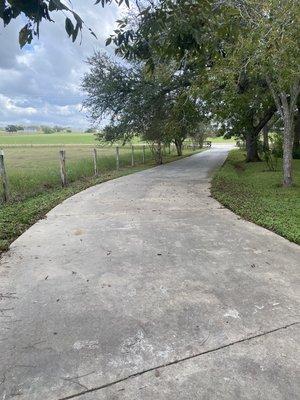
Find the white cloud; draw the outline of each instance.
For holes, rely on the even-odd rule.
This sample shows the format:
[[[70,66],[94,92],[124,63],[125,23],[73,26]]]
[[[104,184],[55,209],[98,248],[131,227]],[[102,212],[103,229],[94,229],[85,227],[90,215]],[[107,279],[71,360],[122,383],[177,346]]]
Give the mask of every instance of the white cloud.
[[[20,105],[17,104],[16,101],[9,98],[1,94],[0,95],[0,117],[2,113],[4,115],[7,113],[11,114],[13,117],[17,118],[20,116],[27,116],[32,115],[37,113],[37,109],[33,107],[28,107]]]
[[[42,22],[40,29],[40,39],[34,39],[31,46],[26,46],[21,50],[18,45],[18,31],[25,21],[15,20],[5,28],[0,27],[0,41],[6,45],[0,46],[0,126],[10,123],[21,124],[55,124],[78,127],[85,127],[89,125],[81,106],[84,94],[80,91],[80,84],[83,74],[87,71],[86,58],[92,54],[94,50],[101,49],[113,53],[112,49],[105,48],[105,40],[115,27],[115,22],[120,16],[122,9],[113,4],[103,8],[98,5],[94,5],[92,1],[87,5],[87,0],[77,0],[74,4],[74,8],[84,20],[87,26],[92,28],[98,37],[98,41],[85,29],[83,33],[82,43],[80,45],[80,38],[74,43],[67,37],[64,27],[64,17],[57,12],[56,23]]]

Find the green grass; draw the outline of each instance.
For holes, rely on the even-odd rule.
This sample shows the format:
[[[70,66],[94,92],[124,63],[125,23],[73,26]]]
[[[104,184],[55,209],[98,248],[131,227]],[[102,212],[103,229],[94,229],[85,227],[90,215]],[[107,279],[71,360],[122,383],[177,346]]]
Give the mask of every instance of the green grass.
[[[95,146],[99,143],[95,138],[94,134],[71,132],[73,133],[65,133],[67,132],[59,133],[48,134],[38,133],[21,133],[9,134],[4,132],[0,132],[0,146],[19,146],[24,145],[28,146],[32,145],[39,146],[44,146],[51,145],[55,146],[64,145],[95,145]],[[208,137],[206,140],[212,141],[214,143],[235,143],[235,139],[225,139],[222,137]],[[138,136],[132,139],[132,143],[136,144],[141,143],[141,139]]]
[[[233,144],[236,143],[236,139],[232,138],[228,139],[226,139],[223,137],[209,137],[205,140],[210,141],[213,143],[229,144]]]
[[[0,133],[0,146],[15,145],[56,145],[85,144],[96,145],[95,134],[79,133],[73,132],[71,133],[61,133],[45,134],[41,133],[23,134],[18,133],[14,134]]]
[[[59,147],[9,147],[4,149],[5,161],[9,183],[10,195],[12,201],[19,201],[43,192],[47,189],[52,189],[60,187]],[[78,146],[65,147],[66,155],[66,165],[68,178],[69,182],[74,182],[79,179],[87,178],[93,175],[93,162],[92,153],[93,147],[76,145]],[[116,166],[115,153],[115,147],[97,148],[98,160],[98,169],[103,173],[114,170]],[[120,167],[125,167],[131,165],[131,148],[128,146],[124,147],[120,147]],[[142,164],[142,147],[136,146],[134,151],[136,164]],[[150,161],[154,159],[149,148],[146,148],[146,160]]]
[[[245,163],[245,154],[240,150],[232,150],[229,155],[224,165],[215,175],[212,181],[212,186],[211,191],[214,198],[237,214],[246,219],[273,231],[293,242],[300,244],[300,160],[294,160],[294,179],[295,185],[290,188],[284,188],[281,186],[282,178],[282,161],[278,160],[277,171],[274,172],[268,171],[267,165],[263,162],[255,163]]]
[[[93,177],[93,165],[90,148],[71,147],[66,149],[67,159],[67,169],[69,184],[67,188],[60,188],[58,156],[58,149],[48,148],[35,148],[27,147],[5,149],[6,162],[11,196],[10,203],[0,205],[0,252],[8,249],[10,243],[34,223],[45,215],[48,211],[68,197],[93,185],[154,166],[154,161],[150,150],[146,150],[146,163],[142,165],[142,151],[136,148],[135,154],[136,166],[131,168],[131,153],[129,148],[120,148],[120,171],[115,171],[115,148],[102,149],[98,151],[98,168],[100,173],[99,177]],[[164,155],[164,162],[174,161],[180,158],[173,153]],[[194,153],[189,150],[184,150],[184,157]]]

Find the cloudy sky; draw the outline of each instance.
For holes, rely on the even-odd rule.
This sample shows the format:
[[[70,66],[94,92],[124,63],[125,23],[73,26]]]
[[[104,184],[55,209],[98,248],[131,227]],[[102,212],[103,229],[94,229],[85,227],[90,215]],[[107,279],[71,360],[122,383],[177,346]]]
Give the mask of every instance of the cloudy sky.
[[[95,6],[93,0],[73,0],[74,10],[79,13],[85,22],[98,35],[98,41],[84,29],[81,45],[79,39],[75,44],[67,37],[64,27],[64,17],[57,12],[55,16],[56,23],[42,22],[40,29],[40,39],[34,39],[31,46],[26,46],[21,50],[18,44],[18,32],[25,22],[20,20],[11,22],[6,28],[0,27],[0,127],[9,124],[43,124],[69,126],[75,129],[83,129],[90,125],[81,106],[84,95],[80,90],[80,81],[87,68],[85,60],[95,50],[101,49],[113,53],[113,49],[105,48],[105,40],[114,29],[116,20],[121,16],[122,10],[115,5],[108,6],[103,9],[100,5]]]

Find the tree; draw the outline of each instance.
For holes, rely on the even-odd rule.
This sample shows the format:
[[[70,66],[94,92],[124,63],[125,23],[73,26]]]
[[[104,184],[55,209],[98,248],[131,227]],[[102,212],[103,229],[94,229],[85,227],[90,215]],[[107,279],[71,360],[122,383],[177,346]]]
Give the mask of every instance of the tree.
[[[190,135],[188,135],[192,140],[195,143],[201,148],[202,148],[205,140],[208,136],[214,136],[215,132],[215,127],[214,127],[209,119],[204,119],[204,120],[198,123],[193,131],[188,134]]]
[[[167,0],[163,0],[141,11],[132,27],[129,21],[121,21],[117,34],[111,38],[117,46],[117,53],[130,60],[133,59],[144,60],[150,71],[155,70],[156,58],[168,63],[172,60],[177,65],[178,73],[183,73],[187,68],[193,71],[193,79],[190,80],[191,92],[195,93],[195,98],[206,105],[206,115],[214,120],[218,119],[221,123],[227,136],[240,135],[246,140],[248,161],[258,161],[257,140],[263,122],[272,116],[273,111],[266,109],[266,100],[258,98],[253,78],[251,91],[247,85],[242,86],[239,80],[239,73],[223,67],[226,62],[228,44],[234,43],[239,30],[239,23],[232,24],[223,9],[212,1],[205,2],[185,1],[174,2]],[[263,87],[258,89],[261,94],[266,92],[266,83]],[[172,123],[174,127],[175,120],[173,118]]]
[[[41,126],[42,133],[47,134],[51,134],[55,132],[54,129],[48,126]]]
[[[89,116],[94,123],[99,123],[109,118],[109,123],[104,129],[101,137],[112,142],[120,140],[125,142],[137,134],[141,134],[143,138],[151,143],[157,159],[158,164],[162,162],[162,153],[161,153],[163,137],[163,122],[166,118],[165,109],[165,99],[166,93],[162,92],[158,81],[152,78],[148,78],[144,71],[143,65],[139,64],[129,65],[125,66],[112,60],[105,55],[98,52],[88,59],[91,71],[84,76],[82,86],[88,95],[84,103]]]
[[[284,124],[283,185],[289,187],[292,183],[292,154],[295,108],[300,89],[300,50],[298,41],[300,36],[299,5],[298,0],[233,0],[217,2],[212,0],[207,2],[162,0],[158,3],[153,2],[151,6],[141,11],[139,20],[133,29],[124,21],[120,22],[120,28],[112,39],[117,46],[117,52],[125,57],[145,60],[150,69],[154,69],[153,57],[176,60],[180,68],[188,62],[197,64],[201,78],[197,84],[199,89],[201,80],[206,76],[209,83],[215,72],[215,66],[221,66],[225,72],[229,65],[236,75],[254,76],[254,71],[260,81],[265,82],[278,112],[281,116]],[[257,158],[255,144],[263,123],[268,122],[272,110],[267,111],[258,122],[255,114],[262,111],[258,108],[255,113],[249,112],[250,121],[243,127],[253,131],[246,140],[249,160]]]
[[[21,126],[17,125],[9,125],[5,127],[5,131],[11,133],[13,133],[18,131],[22,131],[25,129]]]
[[[294,133],[293,152],[293,157],[299,159],[300,157],[300,95],[298,98],[297,111],[294,118]]]
[[[118,21],[119,26],[115,33],[108,39],[107,44],[113,41],[116,46],[116,53],[130,60],[135,59],[145,61],[148,68],[153,71],[157,59],[164,60],[176,60],[179,69],[189,63],[195,63],[195,57],[198,66],[204,67],[211,66],[213,59],[219,52],[216,39],[216,33],[219,29],[219,23],[218,19],[219,9],[213,0],[209,0],[204,2],[191,0],[187,1],[159,0],[161,1],[145,3],[137,0],[139,13],[125,18]]]
[[[97,132],[96,128],[91,127],[87,129],[86,128],[85,133],[96,133]]]
[[[200,123],[204,118],[200,110],[200,104],[185,88],[181,88],[171,95],[167,102],[169,110],[168,111],[165,127],[165,131],[171,141],[174,141],[178,156],[182,156],[182,146],[184,141],[188,135],[192,137],[198,129]]]
[[[61,12],[66,16],[65,21],[65,28],[68,35],[74,43],[78,35],[82,30],[84,22],[80,16],[70,7],[60,0],[28,0],[24,1],[18,0],[0,0],[0,19],[2,19],[5,26],[9,24],[13,19],[25,17],[27,21],[23,28],[19,31],[19,43],[21,47],[31,42],[34,36],[39,37],[40,29],[40,25],[42,21],[54,22],[53,16],[54,12]],[[101,3],[102,7],[113,2],[113,0],[96,0],[95,4]],[[118,5],[122,4],[123,0],[114,0]],[[89,27],[88,29],[91,34],[95,36],[94,32]],[[129,7],[129,0],[124,0],[127,5]]]
[[[246,29],[241,32],[235,45],[235,51],[231,53],[235,59],[239,61],[241,67],[246,71],[255,71],[266,81],[274,102],[283,122],[284,128],[283,153],[283,186],[288,187],[292,185],[292,155],[294,132],[294,123],[300,89],[300,50],[298,41],[300,36],[300,13],[299,2],[295,0],[247,0],[243,1],[231,1],[229,9],[235,11],[244,24]]]
[[[272,117],[276,111],[273,99],[268,90],[266,82],[259,79],[259,76],[242,73],[229,63],[228,68],[224,69],[222,60],[220,65],[216,65],[211,73],[211,78],[203,92],[207,109],[207,113],[211,113],[212,120],[219,125],[219,132],[226,137],[235,137],[240,138],[246,143],[246,162],[255,162],[260,161],[259,150],[259,136],[264,126]]]
[[[54,126],[53,127],[53,131],[56,132],[62,132],[66,130],[66,128],[65,127],[61,127],[61,126],[56,125]]]
[[[197,103],[187,91],[191,78],[189,69],[179,75],[172,64],[157,64],[154,74],[147,74],[143,63],[134,62],[126,65],[115,62],[101,53],[97,53],[87,61],[91,68],[89,73],[85,75],[83,82],[83,88],[87,93],[87,98],[84,104],[90,117],[95,124],[101,122],[109,117],[110,121],[98,137],[102,140],[112,141],[121,140],[125,142],[138,134],[153,144],[152,148],[156,155],[158,163],[162,162],[161,148],[163,143],[175,142],[178,154],[182,155],[182,144],[187,135],[199,120],[200,116]]]

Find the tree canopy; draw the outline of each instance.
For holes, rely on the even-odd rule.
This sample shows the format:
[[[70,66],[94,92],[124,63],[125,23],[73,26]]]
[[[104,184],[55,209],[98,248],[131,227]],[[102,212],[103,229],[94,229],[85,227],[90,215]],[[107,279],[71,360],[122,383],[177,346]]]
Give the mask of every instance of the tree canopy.
[[[258,138],[262,128],[270,121],[274,113],[278,113],[283,122],[284,130],[283,152],[284,164],[284,186],[292,185],[292,153],[294,130],[294,124],[300,88],[300,51],[299,47],[300,27],[300,13],[299,2],[295,0],[233,0],[217,2],[213,0],[202,1],[182,0],[162,0],[148,5],[139,4],[139,15],[133,20],[129,17],[119,22],[119,27],[108,40],[117,46],[116,53],[130,61],[143,61],[149,71],[155,71],[157,60],[161,63],[175,63],[179,74],[187,66],[194,70],[194,77],[189,89],[207,106],[207,115],[220,126],[226,135],[241,136],[246,142],[248,162],[259,160],[257,149]]]
[[[23,131],[24,129],[24,127],[19,125],[8,125],[5,127],[5,131],[9,133],[14,133],[18,131]]]
[[[89,115],[93,122],[97,123],[109,118],[109,124],[103,129],[102,138],[111,141],[121,140],[125,141],[137,134],[142,135],[143,139],[155,144],[158,160],[161,161],[161,144],[174,141],[179,155],[181,155],[182,144],[187,135],[196,129],[197,125],[203,117],[200,111],[200,105],[188,90],[192,77],[191,70],[181,74],[177,74],[177,69],[171,64],[167,65],[163,64],[157,66],[153,74],[147,74],[144,63],[134,63],[126,66],[113,60],[104,54],[98,52],[88,59],[91,71],[85,75],[82,86],[88,96],[84,103]]]

